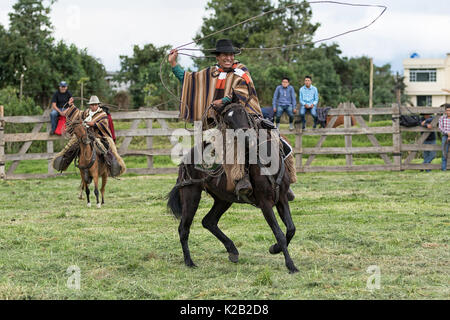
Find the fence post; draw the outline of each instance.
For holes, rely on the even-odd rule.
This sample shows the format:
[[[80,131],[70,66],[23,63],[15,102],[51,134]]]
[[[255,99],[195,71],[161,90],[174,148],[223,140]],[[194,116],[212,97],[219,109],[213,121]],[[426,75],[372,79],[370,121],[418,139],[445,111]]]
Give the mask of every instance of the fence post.
[[[6,179],[5,162],[5,145],[4,132],[5,122],[2,120],[0,120],[0,179],[2,180]],[[0,118],[4,118],[4,107],[0,105]]]
[[[392,116],[393,124],[393,143],[394,151],[393,158],[394,166],[397,168],[394,170],[401,171],[402,169],[402,155],[401,151],[402,139],[400,124],[400,105],[396,104],[392,104],[393,112]]]
[[[346,111],[345,115],[344,116],[344,125],[345,129],[348,129],[352,127],[352,121],[350,113],[350,110],[352,110],[352,106],[351,103],[344,103],[344,111]],[[345,138],[345,148],[352,148],[352,136],[350,135],[346,135]],[[348,166],[352,166],[353,164],[353,158],[352,154],[346,154],[346,165]]]
[[[54,152],[54,142],[51,140],[47,140],[47,154],[53,154]],[[52,161],[50,158],[48,161],[48,174],[54,174],[54,169],[52,165]],[[50,139],[50,135],[51,127],[50,123],[47,123],[46,127],[46,131],[48,134]]]
[[[302,136],[303,138],[303,132],[302,128],[299,124],[296,129],[295,142],[295,146],[294,148],[298,153],[295,154],[296,170],[298,172],[303,172],[303,154],[302,156],[303,150],[303,141]]]
[[[146,137],[147,148],[149,151],[153,149],[153,137],[147,136],[149,137]],[[147,156],[147,165],[148,169],[152,170],[153,168],[153,157],[154,156],[151,155]],[[145,120],[147,129],[152,129],[153,127],[153,119],[147,119]]]

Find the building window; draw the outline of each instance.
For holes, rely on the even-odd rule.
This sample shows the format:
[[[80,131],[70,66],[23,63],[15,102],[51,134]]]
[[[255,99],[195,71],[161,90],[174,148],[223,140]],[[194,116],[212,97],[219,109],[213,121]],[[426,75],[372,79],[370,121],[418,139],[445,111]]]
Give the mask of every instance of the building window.
[[[436,69],[411,69],[410,72],[410,82],[436,82]]]
[[[417,96],[417,106],[420,107],[431,107],[432,105],[432,96]]]

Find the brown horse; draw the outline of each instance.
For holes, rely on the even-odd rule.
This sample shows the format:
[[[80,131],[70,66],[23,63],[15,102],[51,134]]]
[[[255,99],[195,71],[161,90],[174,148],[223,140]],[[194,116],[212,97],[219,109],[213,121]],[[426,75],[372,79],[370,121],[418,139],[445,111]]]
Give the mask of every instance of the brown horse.
[[[342,125],[344,125],[344,115],[338,115],[335,124],[334,123],[333,128],[337,128]],[[355,118],[352,114],[351,119],[351,126],[355,126],[357,123]],[[333,117],[334,116],[327,116],[327,127],[328,125]]]
[[[70,125],[71,129],[79,141],[80,150],[79,157],[79,161],[76,165],[80,171],[82,182],[82,191],[84,188],[87,199],[87,206],[91,208],[90,197],[90,191],[89,186],[92,181],[94,181],[94,193],[96,197],[97,204],[97,208],[101,208],[104,203],[104,196],[108,175],[108,171],[105,162],[101,160],[94,145],[95,137],[91,130],[85,127],[85,126],[81,120],[71,121]],[[99,195],[98,184],[100,175],[102,178],[102,187],[101,187],[102,203],[99,202]]]

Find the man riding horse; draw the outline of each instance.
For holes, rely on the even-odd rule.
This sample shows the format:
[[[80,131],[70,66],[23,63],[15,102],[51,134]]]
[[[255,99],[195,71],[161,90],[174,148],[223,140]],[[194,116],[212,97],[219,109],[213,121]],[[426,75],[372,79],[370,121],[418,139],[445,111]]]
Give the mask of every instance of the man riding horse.
[[[206,109],[211,106],[217,109],[228,105],[232,103],[237,103],[243,106],[250,116],[261,119],[262,115],[261,109],[253,81],[246,66],[235,60],[235,56],[239,51],[235,48],[230,40],[222,39],[217,42],[216,48],[212,53],[216,55],[217,65],[205,69],[198,72],[185,72],[177,63],[178,52],[176,49],[171,51],[168,59],[174,74],[183,85],[180,109],[180,116],[186,121],[194,122],[202,120]],[[252,185],[247,171],[245,171],[245,175],[235,182],[235,191],[237,195],[245,198],[253,192]],[[297,182],[295,168],[292,170],[288,170],[291,183]],[[291,200],[295,197],[291,189],[288,196]]]
[[[92,96],[88,104],[90,108],[83,112],[74,105],[74,99],[72,98],[68,101],[69,107],[66,112],[69,128],[71,123],[77,120],[82,120],[84,125],[91,133],[95,140],[95,146],[99,149],[100,153],[107,164],[109,175],[115,177],[122,175],[126,169],[125,163],[118,153],[109,128],[108,119],[107,115],[100,106],[100,102],[97,96]],[[58,171],[65,171],[73,160],[77,157],[80,149],[78,138],[74,134],[66,146],[54,159],[53,166]]]

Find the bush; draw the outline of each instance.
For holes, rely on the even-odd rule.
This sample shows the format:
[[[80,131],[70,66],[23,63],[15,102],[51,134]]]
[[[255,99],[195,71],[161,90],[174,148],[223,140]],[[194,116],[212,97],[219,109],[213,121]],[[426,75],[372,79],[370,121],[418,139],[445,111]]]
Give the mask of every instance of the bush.
[[[20,101],[17,90],[11,87],[7,87],[0,90],[0,105],[3,105],[5,110],[5,116],[33,115],[38,115],[42,113],[41,107],[36,106],[32,98],[25,97]]]
[[[25,116],[38,115],[42,114],[42,109],[38,106],[36,106],[33,99],[28,97],[24,97],[20,100],[16,89],[11,87],[0,89],[0,105],[4,105],[4,110],[5,116]],[[5,127],[5,133],[24,133],[31,132],[35,124],[12,124],[8,123]],[[17,153],[23,143],[6,143],[6,153]],[[42,152],[45,148],[45,142],[35,142],[32,149],[29,151],[36,152]]]

